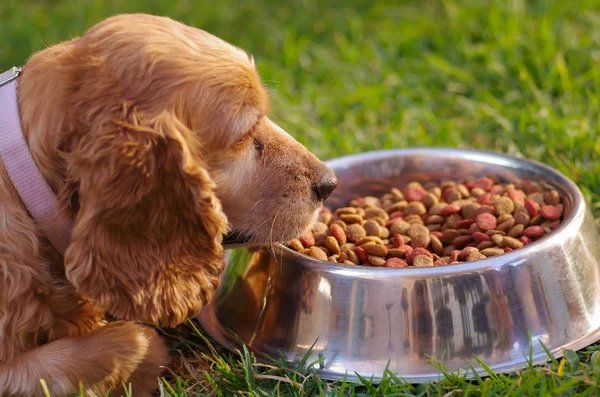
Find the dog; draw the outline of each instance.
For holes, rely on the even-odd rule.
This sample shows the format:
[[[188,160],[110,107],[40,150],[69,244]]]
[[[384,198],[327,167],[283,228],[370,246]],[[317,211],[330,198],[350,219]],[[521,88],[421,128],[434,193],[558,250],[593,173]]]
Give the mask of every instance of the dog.
[[[269,99],[251,56],[242,50],[206,32],[168,18],[142,14],[124,14],[107,18],[77,38],[38,51],[26,62],[16,82],[20,126],[32,158],[57,201],[58,218],[73,220],[65,252],[58,250],[29,213],[5,166],[0,168],[0,395],[42,396],[41,378],[54,397],[79,391],[79,384],[91,395],[122,395],[122,384],[131,384],[135,396],[150,396],[156,389],[161,371],[168,361],[168,351],[153,326],[172,327],[199,313],[218,286],[224,263],[223,241],[264,244],[288,241],[307,231],[316,220],[323,202],[336,186],[336,176],[320,160],[268,118]]]

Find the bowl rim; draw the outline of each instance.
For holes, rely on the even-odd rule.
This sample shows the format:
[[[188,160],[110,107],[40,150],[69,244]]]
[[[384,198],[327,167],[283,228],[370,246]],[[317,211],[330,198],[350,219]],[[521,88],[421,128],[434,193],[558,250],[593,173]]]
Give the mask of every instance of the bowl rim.
[[[576,184],[561,172],[547,165],[535,160],[526,159],[495,151],[476,149],[467,149],[438,146],[428,147],[406,148],[369,151],[337,157],[324,161],[327,166],[333,168],[340,164],[347,166],[351,164],[375,158],[382,159],[390,157],[413,155],[454,155],[460,158],[490,163],[490,157],[494,159],[494,163],[507,165],[517,163],[523,163],[551,174],[560,181],[563,186],[573,197],[573,204],[571,212],[551,234],[555,236],[559,234],[564,234],[568,227],[577,221],[582,222],[586,212],[586,202],[582,192]],[[497,256],[464,263],[443,266],[394,268],[380,267],[373,270],[373,266],[337,264],[303,255],[279,243],[273,245],[273,249],[278,250],[282,253],[303,259],[303,265],[333,273],[357,276],[370,276],[378,275],[387,276],[443,276],[482,271],[508,265],[517,266],[526,260],[523,256],[523,252],[542,251],[555,244],[552,240],[546,236],[524,247]]]

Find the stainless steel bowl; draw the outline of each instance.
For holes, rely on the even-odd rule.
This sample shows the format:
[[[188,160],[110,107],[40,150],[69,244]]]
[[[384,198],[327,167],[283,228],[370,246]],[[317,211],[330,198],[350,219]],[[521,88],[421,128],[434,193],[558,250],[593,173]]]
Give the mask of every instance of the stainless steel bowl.
[[[540,341],[558,358],[564,348],[580,349],[600,338],[600,238],[593,217],[576,185],[557,171],[538,163],[489,152],[452,149],[412,149],[375,152],[335,159],[327,163],[338,175],[339,186],[327,203],[331,209],[346,204],[349,199],[369,194],[379,195],[393,186],[404,186],[407,182],[476,177],[492,173],[507,179],[521,178],[542,181],[555,187],[565,196],[565,221],[550,235],[525,247],[503,255],[474,262],[444,267],[395,269],[334,265],[302,256],[280,245],[270,250],[234,249],[228,252],[228,262],[220,290],[199,317],[203,328],[215,339],[230,349],[236,349],[238,337],[260,357],[285,357],[292,365],[312,347],[313,358],[323,358],[320,375],[328,379],[356,379],[356,373],[378,379],[386,367],[411,383],[438,379],[440,374],[430,363],[431,359],[439,361],[451,371],[467,368],[470,362],[479,374],[485,373],[474,358],[475,354],[495,372],[506,372],[525,365],[531,354],[534,364],[548,359]]]

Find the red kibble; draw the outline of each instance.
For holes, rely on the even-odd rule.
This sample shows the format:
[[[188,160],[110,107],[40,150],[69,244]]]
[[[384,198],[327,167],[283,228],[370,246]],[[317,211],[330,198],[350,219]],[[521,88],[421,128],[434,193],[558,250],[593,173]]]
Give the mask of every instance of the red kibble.
[[[529,244],[533,241],[530,237],[524,236],[523,235],[520,239],[520,240],[524,245],[528,245]]]
[[[542,237],[545,233],[542,227],[540,226],[530,226],[524,229],[522,234],[527,237],[536,237],[534,238]]]
[[[474,241],[472,242],[471,242],[465,246],[465,248],[468,247],[475,247],[475,249],[478,245],[478,243]]]
[[[421,216],[422,221],[425,222],[426,222],[429,216],[429,214],[425,214]]]
[[[461,210],[461,207],[455,204],[450,204],[446,206],[440,211],[440,215],[443,216],[448,216],[452,214],[457,213]]]
[[[509,247],[505,247],[503,248],[505,253],[513,251],[513,249]]]
[[[541,207],[541,215],[546,219],[554,221],[558,220],[562,216],[561,211],[558,207],[550,205],[545,205]]]
[[[468,229],[471,225],[475,223],[475,221],[471,219],[466,219],[459,221],[457,224],[457,229]]]
[[[415,257],[419,255],[425,255],[433,259],[431,252],[424,248],[418,247],[409,252],[407,252],[406,256],[406,260],[409,265],[412,265],[413,262]]]
[[[315,245],[315,239],[312,233],[308,232],[303,235],[299,237],[299,240],[305,248],[309,248]]]
[[[402,217],[399,217],[391,219],[386,222],[386,227],[388,227],[388,228],[396,222],[404,220],[403,219]]]
[[[434,236],[438,238],[439,239],[441,239],[443,237],[443,233],[440,231],[434,231],[429,234],[432,236]]]
[[[525,199],[525,207],[527,210],[529,214],[530,218],[532,218],[538,215],[540,209],[539,204],[529,199]]]
[[[407,189],[405,196],[406,200],[410,202],[413,201],[421,201],[421,200],[427,193],[427,191],[421,188],[415,188],[411,189]]]
[[[491,240],[491,237],[484,233],[480,232],[476,232],[472,234],[474,238],[478,243]]]
[[[495,216],[494,215],[487,213],[480,213],[476,218],[476,223],[478,227],[482,230],[486,231],[495,229],[497,225],[497,221]]]
[[[558,221],[553,222],[550,226],[551,230],[554,230],[559,227],[560,223],[560,221],[556,220]]]
[[[320,212],[323,213],[331,213],[331,210],[328,208],[324,206],[322,208],[321,206]]]
[[[364,249],[360,247],[356,247],[354,250],[354,251],[360,260],[361,264],[367,264],[369,263],[367,254],[364,250]]]
[[[508,192],[508,197],[516,203],[524,204],[524,200],[525,200],[523,193],[519,190],[515,189]]]
[[[453,250],[450,255],[449,259],[449,263],[454,262],[458,260],[458,257],[461,251],[459,250]]]
[[[490,190],[494,184],[494,183],[491,179],[487,177],[483,177],[473,182],[473,187],[478,187],[486,191]]]
[[[401,268],[408,267],[408,265],[406,261],[402,259],[394,257],[386,260],[385,267],[394,268]]]
[[[401,218],[404,216],[404,212],[402,211],[397,211],[390,214],[390,220]]]
[[[464,183],[465,187],[470,191],[471,190],[475,187],[474,183],[471,181],[469,181]]]
[[[396,234],[392,237],[391,244],[394,248],[397,248],[404,245],[405,243],[403,238],[402,235],[398,234]]]
[[[456,247],[460,248],[465,246],[472,240],[472,236],[470,235],[461,235],[463,236],[459,236],[453,239],[452,244],[453,245]]]
[[[491,205],[493,204],[492,197],[493,197],[491,193],[488,192],[484,194],[477,198],[477,203],[481,205]]]

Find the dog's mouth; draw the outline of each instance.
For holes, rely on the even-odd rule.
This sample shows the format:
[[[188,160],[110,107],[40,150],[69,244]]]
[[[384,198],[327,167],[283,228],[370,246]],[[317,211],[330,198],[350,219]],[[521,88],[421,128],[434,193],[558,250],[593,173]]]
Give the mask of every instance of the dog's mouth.
[[[252,236],[237,231],[233,231],[223,236],[223,239],[222,244],[225,245],[240,245],[245,244],[249,242]]]

